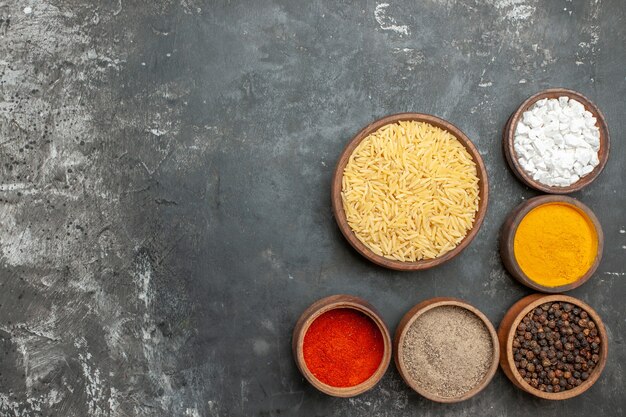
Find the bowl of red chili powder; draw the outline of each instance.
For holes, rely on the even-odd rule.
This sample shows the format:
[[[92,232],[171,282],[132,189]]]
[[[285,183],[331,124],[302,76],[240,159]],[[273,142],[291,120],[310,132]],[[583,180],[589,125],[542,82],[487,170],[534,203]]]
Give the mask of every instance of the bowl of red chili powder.
[[[334,295],[317,301],[305,310],[296,324],[293,335],[292,345],[295,361],[302,374],[315,388],[329,395],[339,397],[354,397],[372,388],[380,381],[388,367],[391,357],[391,340],[389,332],[384,322],[374,308],[364,300],[357,297],[346,295]]]

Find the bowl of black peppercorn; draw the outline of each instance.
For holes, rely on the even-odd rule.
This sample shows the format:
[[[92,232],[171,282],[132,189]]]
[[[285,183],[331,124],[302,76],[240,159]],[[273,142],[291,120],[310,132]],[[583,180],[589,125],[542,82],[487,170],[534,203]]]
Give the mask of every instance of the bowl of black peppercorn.
[[[501,350],[500,365],[506,375],[517,387],[530,394],[547,400],[563,400],[575,397],[587,391],[600,377],[606,363],[608,352],[608,339],[605,327],[599,316],[589,305],[578,299],[560,294],[551,295],[541,294],[534,294],[523,298],[513,305],[505,315],[498,330],[498,334]]]

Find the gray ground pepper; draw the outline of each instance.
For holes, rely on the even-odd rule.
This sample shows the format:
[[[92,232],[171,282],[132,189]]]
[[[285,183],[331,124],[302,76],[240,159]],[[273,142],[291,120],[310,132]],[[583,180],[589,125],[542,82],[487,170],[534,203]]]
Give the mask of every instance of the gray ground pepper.
[[[425,312],[412,323],[407,332],[403,343],[401,355],[413,381],[424,390],[442,397],[449,398],[461,396],[479,384],[489,369],[493,355],[493,348],[489,331],[479,317],[464,308],[453,306],[440,306]]]

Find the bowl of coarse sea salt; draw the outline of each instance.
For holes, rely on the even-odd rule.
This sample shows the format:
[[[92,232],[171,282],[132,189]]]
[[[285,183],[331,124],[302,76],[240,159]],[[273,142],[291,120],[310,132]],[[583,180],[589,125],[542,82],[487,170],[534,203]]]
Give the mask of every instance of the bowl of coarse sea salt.
[[[541,91],[525,100],[510,118],[503,132],[503,149],[508,163],[516,176],[525,184],[535,189],[552,194],[565,194],[579,190],[589,184],[601,173],[608,159],[610,144],[608,127],[602,114],[595,104],[580,93],[570,90],[558,88]]]

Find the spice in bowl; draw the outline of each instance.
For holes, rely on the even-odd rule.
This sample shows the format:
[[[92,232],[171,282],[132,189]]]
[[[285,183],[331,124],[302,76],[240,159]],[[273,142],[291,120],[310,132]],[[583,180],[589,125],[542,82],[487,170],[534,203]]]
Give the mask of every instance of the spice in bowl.
[[[598,250],[598,234],[592,222],[584,212],[570,204],[562,203],[546,203],[536,207],[525,215],[518,226],[515,233],[513,246],[515,259],[523,273],[531,280],[544,287],[558,287],[574,283],[586,274],[594,263]]]
[[[489,372],[494,359],[494,346],[492,337],[484,322],[474,313],[464,308],[453,305],[441,305],[428,310],[418,316],[410,325],[407,331],[399,354],[406,369],[411,385],[417,387],[419,392],[443,399],[454,399],[462,396],[481,384]]]
[[[384,352],[384,341],[380,330],[371,318],[360,312],[349,308],[340,308],[327,311],[315,319],[309,327],[304,337],[303,348],[304,361],[309,371],[321,382],[332,387],[351,387],[359,385],[367,380],[376,372],[382,361]]]
[[[547,393],[557,393],[578,387],[588,379],[600,361],[601,343],[597,325],[585,310],[573,304],[564,302],[548,302],[530,311],[522,320],[517,327],[513,343],[513,353],[514,363],[518,373],[531,387]]]
[[[472,228],[479,205],[479,181],[476,164],[467,149],[451,132],[425,122],[409,121],[400,121],[385,125],[362,140],[351,154],[343,172],[341,197],[348,225],[358,239],[375,254],[393,260],[404,262],[413,262],[440,257],[457,247]]]
[[[544,185],[554,187],[566,187],[572,185],[591,172],[599,165],[600,133],[596,118],[581,102],[566,96],[562,96],[557,99],[541,99],[534,103],[522,116],[516,127],[514,138],[514,147],[520,167],[534,180]]]

